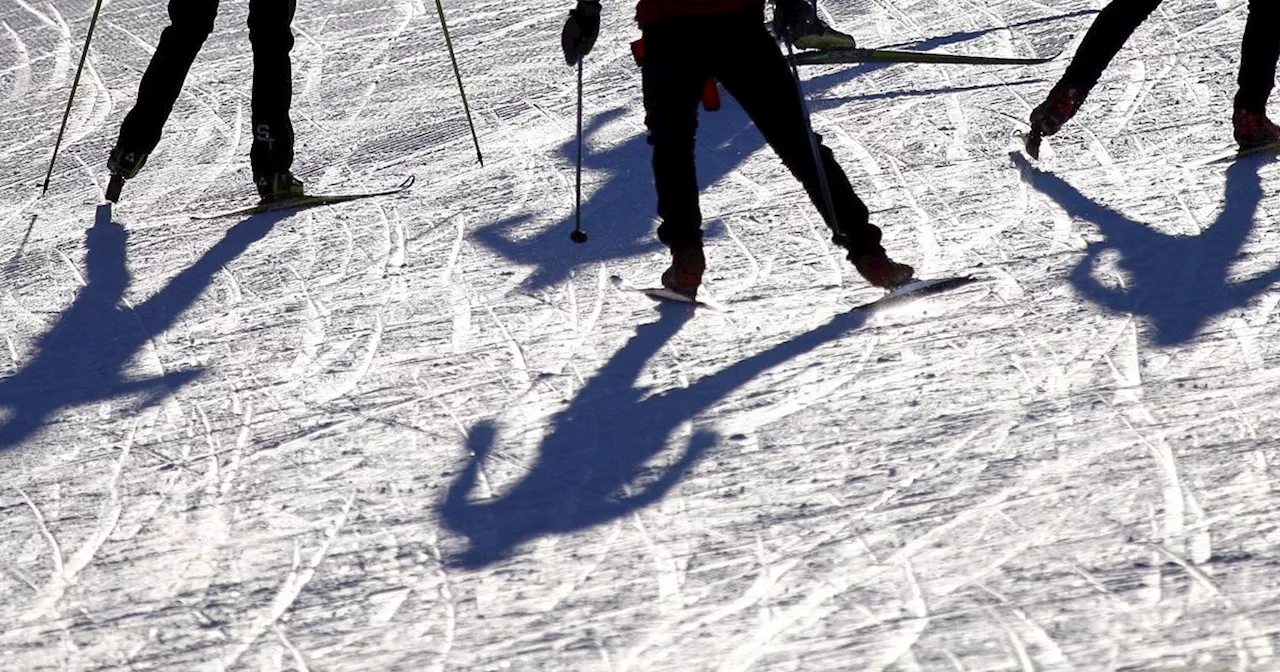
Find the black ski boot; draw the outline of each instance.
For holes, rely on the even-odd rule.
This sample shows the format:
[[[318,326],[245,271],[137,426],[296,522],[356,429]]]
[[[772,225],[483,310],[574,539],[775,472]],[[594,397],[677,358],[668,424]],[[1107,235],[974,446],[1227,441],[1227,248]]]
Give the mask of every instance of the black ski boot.
[[[856,48],[856,42],[853,37],[830,27],[821,20],[817,12],[816,0],[791,0],[778,2],[775,6],[774,27],[775,35],[786,39],[798,49],[807,50],[835,50]]]
[[[911,282],[914,278],[914,270],[911,266],[893,261],[882,249],[876,252],[855,255],[851,252],[849,257],[856,269],[871,285],[891,290]]]
[[[277,202],[300,197],[304,195],[304,184],[289,171],[283,171],[269,174],[260,174],[255,176],[255,184],[263,203]]]
[[[115,203],[119,200],[124,182],[136,176],[146,162],[147,154],[134,151],[128,151],[118,146],[110,153],[107,163],[111,176],[105,196],[108,201]]]

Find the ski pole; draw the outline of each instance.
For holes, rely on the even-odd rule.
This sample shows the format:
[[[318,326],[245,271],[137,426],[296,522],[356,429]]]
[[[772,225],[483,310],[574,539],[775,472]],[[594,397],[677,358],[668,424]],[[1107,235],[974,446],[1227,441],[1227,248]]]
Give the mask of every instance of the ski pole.
[[[87,59],[90,44],[102,6],[104,0],[97,0],[88,30],[80,59],[55,145],[54,150],[43,185],[41,195],[46,194],[50,184],[52,174],[68,122],[83,69]]]
[[[836,216],[834,204],[825,167],[822,161],[817,140],[812,128],[811,115],[796,63],[795,53],[791,43],[785,36],[778,36],[786,45],[789,61],[797,93],[803,113],[805,128],[814,162],[824,206],[824,213],[829,225],[837,235],[842,236]]]
[[[467,99],[457,59],[447,26],[442,0],[435,0],[441,23],[442,30],[458,86],[465,113],[475,147],[479,163],[483,167],[483,157]]]
[[[582,230],[581,205],[583,153],[583,59],[579,57],[577,68],[577,152],[575,188],[575,228],[570,237],[573,242],[581,244],[586,242],[588,238],[586,232]]]

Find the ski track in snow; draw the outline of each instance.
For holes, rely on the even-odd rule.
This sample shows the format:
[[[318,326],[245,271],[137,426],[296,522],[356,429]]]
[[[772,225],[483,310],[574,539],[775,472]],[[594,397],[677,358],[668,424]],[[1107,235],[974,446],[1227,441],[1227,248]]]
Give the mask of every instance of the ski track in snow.
[[[99,208],[105,158],[168,16],[161,0],[106,2],[48,196],[37,197],[93,6],[91,0],[16,1],[0,6],[0,336],[0,669],[846,670],[1277,669],[1277,571],[1280,297],[1280,161],[1191,166],[1231,145],[1229,117],[1245,2],[1167,3],[1133,36],[1077,116],[1032,164],[1013,151],[1027,114],[1055,81],[1102,2],[1065,0],[940,3],[828,0],[823,10],[863,43],[978,54],[1068,54],[1036,69],[866,65],[805,71],[816,123],[884,231],[887,249],[929,277],[974,273],[986,281],[884,313],[847,312],[876,297],[832,246],[819,216],[734,103],[701,118],[698,158],[708,236],[707,289],[729,312],[697,312],[614,289],[609,276],[651,285],[667,263],[653,236],[654,209],[629,3],[606,3],[602,37],[586,63],[585,245],[572,245],[575,88],[557,45],[568,3],[548,0],[445,2],[487,162],[477,167],[434,6],[421,0],[300,3],[294,57],[298,174],[317,191],[390,186],[413,174],[418,184],[402,195],[248,219],[192,222],[187,215],[251,200],[248,129],[251,66],[244,3],[225,3],[156,151],[114,209]]]

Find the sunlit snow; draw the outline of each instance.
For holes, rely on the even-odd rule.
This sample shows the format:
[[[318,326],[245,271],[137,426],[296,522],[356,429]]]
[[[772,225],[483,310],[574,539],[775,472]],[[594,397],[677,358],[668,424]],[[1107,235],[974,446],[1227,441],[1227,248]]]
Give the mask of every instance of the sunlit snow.
[[[398,196],[250,218],[194,221],[189,216],[250,203],[248,2],[226,0],[156,152],[113,209],[101,208],[106,159],[167,16],[161,0],[105,2],[48,195],[39,194],[93,7],[91,0],[6,0],[0,10],[0,669],[745,670],[1278,669],[1280,431],[1280,161],[1207,162],[1232,148],[1230,114],[1246,1],[1169,0],[1140,28],[1072,122],[1031,163],[1015,150],[1027,117],[1059,75],[1102,0],[828,0],[831,19],[865,45],[1009,56],[1066,55],[1039,67],[869,65],[805,70],[815,125],[847,170],[894,255],[931,278],[973,273],[984,281],[884,312],[849,310],[878,297],[833,247],[816,211],[734,102],[701,118],[698,157],[708,235],[708,295],[725,311],[655,303],[608,280],[653,286],[668,260],[656,238],[630,1],[605,0],[603,36],[586,62],[585,246],[572,244],[575,77],[560,53],[559,29],[572,3],[560,0],[445,1],[486,164],[477,165],[433,3],[422,0],[301,1],[294,30],[296,172],[316,192],[417,185]]]

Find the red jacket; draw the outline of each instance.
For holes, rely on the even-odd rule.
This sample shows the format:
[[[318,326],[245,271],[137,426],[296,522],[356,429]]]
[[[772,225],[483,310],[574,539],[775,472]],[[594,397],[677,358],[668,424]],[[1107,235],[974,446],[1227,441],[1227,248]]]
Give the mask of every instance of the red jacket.
[[[736,13],[754,7],[762,7],[765,0],[639,0],[636,17],[640,27],[644,28],[666,18],[677,16],[703,14]]]

